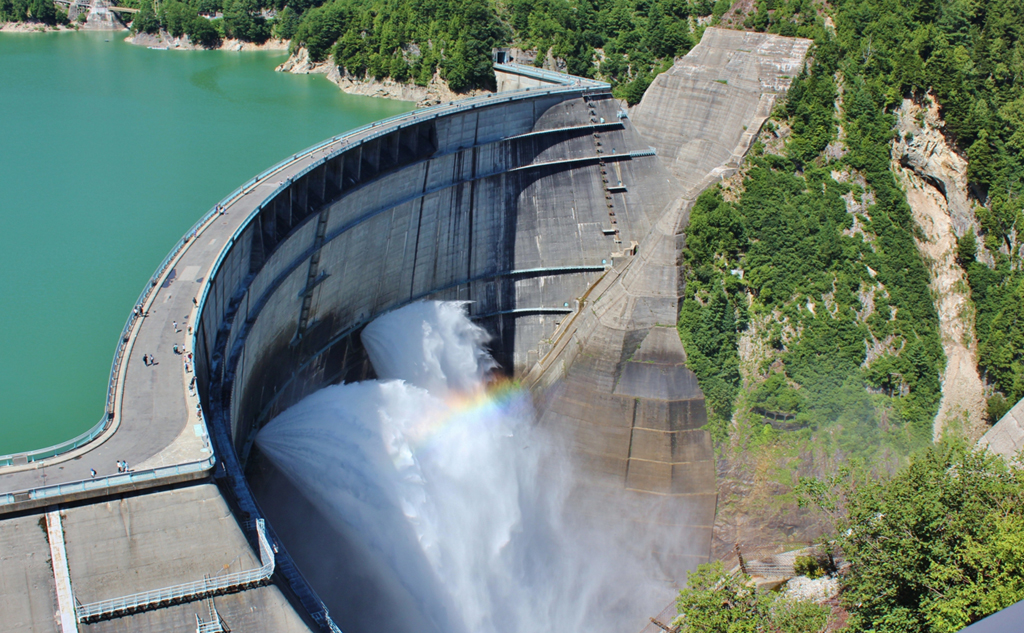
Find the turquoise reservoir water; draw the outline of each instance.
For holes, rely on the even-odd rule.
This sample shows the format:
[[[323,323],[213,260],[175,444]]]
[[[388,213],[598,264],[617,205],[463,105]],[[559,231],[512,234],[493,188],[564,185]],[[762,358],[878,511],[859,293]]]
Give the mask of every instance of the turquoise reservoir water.
[[[173,244],[205,211],[244,181],[288,155],[345,130],[411,109],[413,104],[346,95],[321,76],[299,76],[272,72],[285,58],[284,53],[201,51],[155,51],[123,43],[124,33],[61,33],[57,34],[0,34],[0,455],[47,446],[71,438],[95,424],[102,414],[110,365],[117,338],[139,292]]]

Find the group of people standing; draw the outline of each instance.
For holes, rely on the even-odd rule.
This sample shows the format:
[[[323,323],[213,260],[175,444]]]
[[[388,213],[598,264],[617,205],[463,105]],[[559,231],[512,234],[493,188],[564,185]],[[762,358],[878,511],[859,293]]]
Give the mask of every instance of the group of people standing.
[[[192,356],[191,352],[184,353],[184,347],[176,343],[173,346],[173,352],[178,355],[185,354],[185,371],[191,373]],[[146,352],[142,359],[145,366],[150,366],[158,364],[155,360],[155,356]],[[133,313],[137,316],[148,316],[148,313],[143,313],[141,307],[137,306],[133,309]],[[177,334],[181,332],[178,326],[178,322],[176,320],[172,322],[172,327]],[[192,300],[194,306],[198,306],[198,302],[195,296]],[[188,334],[192,336],[192,326],[188,326]],[[187,323],[188,316],[185,317]]]
[[[127,461],[123,460],[118,460],[114,463],[116,463],[117,473],[119,474],[131,472],[130,471]],[[93,479],[97,477],[97,472],[94,468],[90,468],[90,474]]]

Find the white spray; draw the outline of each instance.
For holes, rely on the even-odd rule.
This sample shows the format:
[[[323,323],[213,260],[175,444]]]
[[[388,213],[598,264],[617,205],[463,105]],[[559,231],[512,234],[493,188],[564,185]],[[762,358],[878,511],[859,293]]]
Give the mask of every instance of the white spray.
[[[389,595],[403,595],[420,612],[422,630],[449,633],[635,632],[672,597],[650,556],[654,541],[667,536],[638,533],[621,492],[610,492],[589,517],[567,511],[580,489],[565,454],[549,436],[533,424],[529,395],[508,386],[488,392],[487,380],[495,364],[484,349],[488,335],[466,317],[464,304],[456,302],[420,302],[380,317],[364,329],[362,340],[380,380],[327,387],[285,411],[260,432],[256,441],[263,454],[346,533],[356,535],[392,589]]]

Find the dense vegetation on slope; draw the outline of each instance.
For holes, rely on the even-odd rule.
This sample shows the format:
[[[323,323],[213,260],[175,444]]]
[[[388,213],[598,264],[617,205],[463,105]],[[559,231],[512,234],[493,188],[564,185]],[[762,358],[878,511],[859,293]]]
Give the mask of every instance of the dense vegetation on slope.
[[[728,573],[720,561],[702,565],[688,575],[687,587],[681,591],[677,599],[677,611],[682,616],[678,621],[677,633],[815,633],[822,631],[828,623],[829,609],[813,602],[789,597],[782,593],[758,590],[745,575]]]
[[[544,61],[546,52],[565,62],[567,72],[585,76],[599,76],[611,82],[620,95],[636,103],[653,78],[673,57],[685,54],[699,38],[690,17],[708,16],[728,9],[728,0],[719,0],[718,6],[708,0],[613,0],[605,3],[588,0],[515,0],[493,3],[482,0],[439,0],[423,2],[407,0],[377,0],[367,3],[350,0],[330,0],[321,7],[302,12],[294,36],[294,46],[305,46],[317,62],[333,53],[338,64],[359,77],[364,73],[425,84],[437,69],[455,90],[490,86],[494,80],[490,65],[492,47],[511,45],[539,52],[538,63]]]
[[[723,440],[735,407],[784,421],[833,455],[870,457],[880,447],[903,455],[928,440],[940,397],[939,379],[944,363],[926,269],[914,243],[915,227],[907,203],[889,168],[895,109],[906,95],[922,97],[929,88],[941,105],[948,136],[969,158],[969,175],[983,239],[979,245],[969,231],[961,240],[959,261],[965,267],[977,313],[980,369],[999,392],[989,403],[992,421],[1024,394],[1024,287],[1018,237],[1022,209],[1020,148],[1024,142],[1024,47],[1020,42],[1024,17],[1009,1],[977,3],[926,0],[839,0],[834,9],[835,30],[827,29],[821,16],[804,0],[761,0],[746,21],[747,28],[813,36],[816,42],[811,69],[798,78],[761,139],[774,140],[777,125],[784,133],[773,148],[758,142],[747,162],[739,199],[725,201],[721,190],[706,191],[693,208],[685,253],[690,291],[682,307],[679,329],[712,411],[712,433]],[[755,341],[768,341],[770,349],[758,355],[759,366],[740,372],[739,339],[745,334]],[[740,391],[746,377],[750,393]]]
[[[851,564],[838,578],[841,591],[836,614],[846,611],[845,628],[837,617],[829,630],[872,631],[876,633],[952,633],[1024,598],[1024,470],[990,454],[970,449],[957,441],[945,441],[926,450],[889,479],[858,478],[845,471],[827,479],[802,482],[801,499],[816,508],[832,527],[832,535],[823,546]],[[725,573],[720,563],[699,566],[677,601],[682,632],[725,633],[765,631],[792,633],[818,633],[828,617],[825,607],[770,592],[757,592],[745,584],[746,578]],[[822,567],[831,567],[831,561],[823,556]]]
[[[831,488],[818,482],[805,486],[809,497],[832,517],[836,536],[835,544],[852,566],[841,579],[843,602],[851,614],[850,629],[892,633],[921,632],[950,633],[1024,598],[1024,470],[986,452],[973,450],[958,442],[946,442],[929,448],[891,479],[854,481],[841,475],[832,479]]]
[[[682,56],[699,40],[701,29],[695,19],[721,15],[729,8],[730,0],[612,0],[604,3],[591,0],[509,0],[496,3],[486,0],[265,0],[125,0],[141,9],[132,26],[134,31],[154,33],[163,28],[177,37],[183,34],[210,46],[223,36],[261,43],[272,36],[293,40],[293,48],[305,47],[314,61],[322,61],[333,55],[338,64],[353,75],[411,81],[425,86],[438,71],[455,91],[492,86],[491,51],[494,46],[512,46],[539,51],[538,64],[544,61],[547,53],[564,62],[569,73],[602,77],[612,83],[618,95],[635,104],[658,71],[664,70],[675,56]],[[223,15],[211,20],[200,16]]]
[[[0,22],[20,22],[32,20],[51,25],[67,22],[67,14],[57,9],[51,0],[0,0]]]
[[[983,238],[980,246],[968,235],[961,248],[977,313],[980,370],[1011,403],[1024,397],[1024,308],[1020,298],[1024,290],[1024,277],[1020,270],[1019,234],[1024,209],[1021,152],[1024,148],[1024,14],[1015,0],[995,0],[980,3],[963,0],[845,0],[836,6],[836,29],[841,49],[861,66],[863,79],[882,107],[891,108],[905,94],[931,90],[941,106],[947,134],[967,156],[973,192],[984,205],[976,209]],[[992,265],[978,263],[973,247],[983,246]],[[998,404],[991,408],[993,420],[1002,412]]]
[[[689,269],[689,291],[681,309],[680,328],[693,369],[699,374],[712,413],[714,436],[723,440],[740,382],[738,337],[747,327],[758,327],[756,337],[771,344],[748,375],[765,379],[745,400],[758,413],[792,418],[792,425],[818,437],[835,454],[868,457],[882,445],[905,455],[928,440],[940,395],[939,378],[944,362],[925,266],[913,240],[914,230],[910,210],[889,169],[888,142],[893,121],[882,109],[866,84],[846,69],[835,41],[822,34],[811,70],[798,77],[775,120],[790,127],[785,145],[769,152],[759,143],[748,160],[739,199],[728,203],[717,188],[701,194],[692,212],[684,257]],[[835,116],[836,70],[846,77],[841,121]],[[826,147],[837,142],[838,123],[845,129],[843,158],[827,158]],[[863,176],[860,184],[849,176],[852,172]]]

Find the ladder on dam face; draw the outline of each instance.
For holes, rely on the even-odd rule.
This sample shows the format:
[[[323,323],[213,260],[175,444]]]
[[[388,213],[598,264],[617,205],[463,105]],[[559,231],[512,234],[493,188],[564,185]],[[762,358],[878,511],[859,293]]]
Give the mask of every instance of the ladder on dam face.
[[[604,159],[600,132],[596,129],[592,132],[594,141],[602,183],[602,187],[608,210],[609,218],[611,227],[603,229],[603,233],[613,237],[614,244],[621,244],[621,237],[616,216],[607,170],[607,165]],[[582,97],[588,107],[591,123],[595,125],[604,125],[605,121],[602,116],[599,120],[593,101],[587,96]],[[619,188],[623,193],[626,189],[620,184]]]
[[[302,299],[298,326],[294,341],[300,341],[307,329],[309,323],[314,289],[328,276],[326,271],[320,272],[319,265],[321,251],[325,238],[329,215],[330,206],[326,206],[320,213],[314,239],[313,250],[310,260],[306,285],[301,293]]]
[[[224,633],[225,629],[213,602],[212,598],[207,598],[207,603],[210,620],[204,620],[196,613],[196,633]]]

